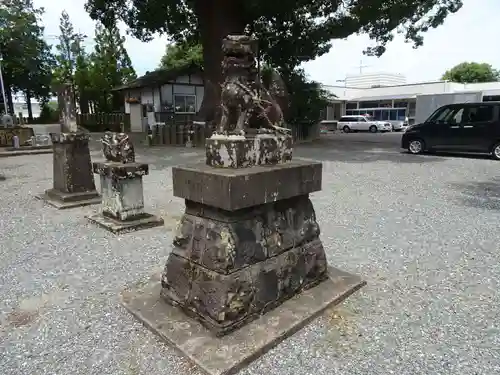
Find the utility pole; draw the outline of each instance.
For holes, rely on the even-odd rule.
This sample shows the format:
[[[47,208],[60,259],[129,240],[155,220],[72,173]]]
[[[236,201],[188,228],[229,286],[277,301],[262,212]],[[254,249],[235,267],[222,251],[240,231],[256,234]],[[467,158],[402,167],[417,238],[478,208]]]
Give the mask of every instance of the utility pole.
[[[2,67],[3,57],[1,50],[0,52],[0,85],[2,89],[2,94],[5,112],[6,116],[8,114],[7,99],[5,91],[5,87],[4,83]]]
[[[362,72],[363,68],[371,66],[369,65],[363,65],[363,61],[361,59],[360,61],[360,65],[358,66],[359,68],[359,73],[362,74]]]

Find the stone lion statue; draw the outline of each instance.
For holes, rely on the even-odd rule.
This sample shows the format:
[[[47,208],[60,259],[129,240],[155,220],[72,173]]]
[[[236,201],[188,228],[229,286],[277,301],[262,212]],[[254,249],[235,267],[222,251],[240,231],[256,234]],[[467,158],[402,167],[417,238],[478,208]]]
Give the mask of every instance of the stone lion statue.
[[[222,115],[218,130],[219,133],[230,133],[244,135],[248,129],[257,129],[264,132],[280,132],[286,133],[290,131],[283,127],[284,119],[279,100],[286,97],[286,88],[280,76],[275,71],[270,75],[267,87],[261,81],[256,63],[257,39],[244,35],[229,35],[223,41],[222,50],[224,55],[222,66],[224,81],[221,88],[221,105]]]
[[[127,163],[131,163],[135,162],[135,152],[134,147],[129,138],[127,134],[123,133],[110,132],[106,132],[101,140],[103,147],[103,153],[106,160],[114,162]]]

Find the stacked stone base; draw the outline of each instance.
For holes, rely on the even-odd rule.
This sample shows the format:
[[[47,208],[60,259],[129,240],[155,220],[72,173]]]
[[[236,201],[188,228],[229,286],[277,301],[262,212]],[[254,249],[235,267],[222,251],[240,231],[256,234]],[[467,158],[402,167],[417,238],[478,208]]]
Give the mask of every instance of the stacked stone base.
[[[168,303],[182,308],[185,313],[198,321],[217,336],[221,336],[231,332],[268,312],[299,293],[314,286],[327,279],[327,266],[323,247],[319,239],[303,246],[291,249],[278,256],[250,266],[227,275],[214,272],[175,255],[169,257],[162,282],[162,290],[161,295]]]
[[[142,177],[148,174],[149,169],[147,164],[133,163],[99,162],[93,164],[93,172],[100,176],[102,195],[102,199],[101,212],[87,218],[95,224],[116,234],[124,232],[134,231],[163,225],[163,219],[159,218],[144,211],[144,202]]]
[[[57,208],[62,209],[96,204],[100,203],[101,199],[96,189],[92,170],[89,147],[88,145],[89,139],[88,135],[83,133],[61,133],[52,135],[53,151],[53,188],[45,191],[45,193],[37,197]]]
[[[174,168],[174,194],[183,196],[186,200],[186,211],[180,222],[174,241],[174,248],[168,259],[162,278],[162,297],[169,303],[179,307],[218,336],[224,335],[249,322],[305,289],[315,286],[327,278],[327,263],[313,206],[307,194],[321,188],[321,164],[297,161],[274,166],[256,167],[244,170],[206,169],[202,166],[180,168]],[[283,183],[285,172],[289,183]],[[241,185],[243,175],[246,183]],[[212,189],[218,189],[217,193],[212,193]],[[233,191],[236,195],[226,194]]]

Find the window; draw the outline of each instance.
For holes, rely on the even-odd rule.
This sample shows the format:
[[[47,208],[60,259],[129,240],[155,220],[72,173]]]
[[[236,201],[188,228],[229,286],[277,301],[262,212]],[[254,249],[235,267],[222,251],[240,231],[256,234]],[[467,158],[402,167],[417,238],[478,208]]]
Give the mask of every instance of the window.
[[[404,109],[398,109],[397,112],[397,120],[400,121],[405,121],[406,117],[406,110]]]
[[[429,117],[425,122],[443,122],[444,119],[452,112],[454,108],[452,107],[441,107],[431,114]]]
[[[493,110],[493,106],[489,105],[484,105],[480,106],[468,107],[467,116],[464,121],[472,123],[485,122],[493,121],[494,117]]]
[[[375,108],[379,106],[378,102],[376,101],[367,101],[365,102],[360,102],[359,108]]]
[[[464,108],[458,108],[458,109],[453,112],[453,113],[449,115],[446,122],[453,124],[459,124],[461,123],[463,118]]]
[[[351,109],[349,110],[356,109],[358,108],[358,103],[356,102],[350,102],[346,103],[346,109]]]
[[[382,110],[381,115],[381,119],[382,121],[386,121],[389,120],[389,112],[391,111],[387,110]]]
[[[390,111],[389,112],[389,119],[392,121],[394,121],[398,120],[397,115],[397,111],[393,110],[392,110]]]
[[[374,110],[373,113],[373,118],[378,121],[382,120],[382,112],[384,111],[380,110]]]
[[[178,113],[196,113],[196,96],[194,95],[178,95],[178,94],[174,96],[174,104],[175,112]]]

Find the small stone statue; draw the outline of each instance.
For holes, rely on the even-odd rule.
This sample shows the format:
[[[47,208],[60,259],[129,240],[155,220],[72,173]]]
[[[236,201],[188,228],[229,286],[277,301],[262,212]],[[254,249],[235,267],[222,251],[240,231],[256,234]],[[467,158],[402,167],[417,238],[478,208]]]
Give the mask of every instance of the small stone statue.
[[[224,79],[221,89],[221,103],[222,117],[217,133],[222,134],[230,134],[244,135],[247,129],[257,129],[262,133],[289,133],[288,129],[282,127],[284,122],[282,110],[275,97],[287,92],[282,80],[273,79],[270,90],[266,89],[260,79],[256,62],[257,40],[245,35],[228,35],[223,41],[222,49],[224,56],[222,64]]]
[[[122,163],[135,163],[135,152],[134,147],[129,138],[127,134],[123,133],[110,132],[106,132],[101,140],[103,147],[103,154],[107,161],[117,162]]]

